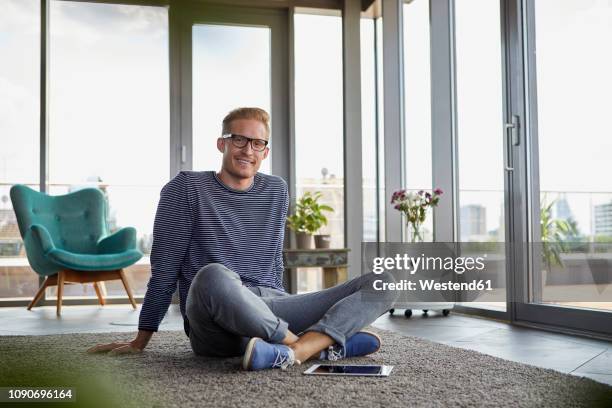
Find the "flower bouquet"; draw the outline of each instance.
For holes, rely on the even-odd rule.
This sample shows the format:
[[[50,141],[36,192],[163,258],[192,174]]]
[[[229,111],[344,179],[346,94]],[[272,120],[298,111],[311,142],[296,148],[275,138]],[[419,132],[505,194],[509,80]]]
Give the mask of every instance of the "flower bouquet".
[[[415,192],[411,192],[404,189],[394,192],[391,199],[391,203],[395,209],[405,214],[407,227],[409,232],[410,242],[419,242],[423,241],[423,236],[422,227],[426,219],[427,211],[428,207],[436,207],[443,192],[439,187],[430,192],[422,190]]]

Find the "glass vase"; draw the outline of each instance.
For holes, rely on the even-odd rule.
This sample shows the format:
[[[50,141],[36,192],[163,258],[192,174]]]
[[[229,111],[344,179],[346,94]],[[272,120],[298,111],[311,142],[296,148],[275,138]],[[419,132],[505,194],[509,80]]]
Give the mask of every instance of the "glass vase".
[[[422,242],[424,241],[423,236],[424,236],[423,225],[422,223],[412,223],[408,222],[407,225],[407,235],[409,242],[414,243],[418,242]]]

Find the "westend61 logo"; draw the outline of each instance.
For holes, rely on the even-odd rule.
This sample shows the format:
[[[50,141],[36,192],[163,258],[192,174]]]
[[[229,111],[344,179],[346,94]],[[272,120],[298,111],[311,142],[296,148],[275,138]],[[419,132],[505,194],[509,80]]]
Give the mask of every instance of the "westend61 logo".
[[[462,274],[468,271],[481,271],[485,269],[484,261],[487,255],[476,257],[456,257],[426,256],[422,254],[416,258],[407,254],[397,254],[393,257],[377,257],[373,259],[372,271],[376,274],[380,274],[385,271],[398,270],[409,271],[410,274],[414,274],[422,270],[431,271],[452,271],[458,274]]]

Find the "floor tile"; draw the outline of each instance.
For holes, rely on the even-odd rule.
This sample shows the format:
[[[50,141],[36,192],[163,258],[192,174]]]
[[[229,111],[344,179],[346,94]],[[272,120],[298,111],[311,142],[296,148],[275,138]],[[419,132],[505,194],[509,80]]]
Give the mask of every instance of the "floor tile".
[[[374,325],[380,328],[394,331],[407,335],[415,336],[457,347],[469,349],[510,360],[569,373],[612,347],[612,343],[598,340],[587,339],[528,328],[518,327],[501,322],[484,319],[478,319],[458,314],[452,314],[446,318],[433,316],[423,319],[417,314],[409,319],[398,316],[381,316]]]
[[[390,323],[380,322],[375,322],[373,326],[383,329],[398,332],[405,335],[414,336],[440,342],[448,342],[457,340],[475,335],[480,335],[495,329],[496,328],[478,327],[444,326],[416,325],[403,324],[401,325]]]
[[[124,305],[109,305],[103,306],[92,305],[88,306],[67,306],[62,309],[62,315],[58,319],[54,306],[37,307],[29,312],[25,307],[11,308],[0,308],[0,335],[40,335],[81,332],[118,331],[136,331],[140,312]],[[178,305],[171,305],[166,316],[160,325],[160,330],[183,330],[183,322]]]
[[[602,353],[584,364],[576,369],[573,373],[580,374],[592,374],[605,375],[612,376],[612,350],[608,349],[608,350]]]
[[[581,365],[605,351],[605,348],[591,346],[562,339],[550,338],[531,332],[517,332],[500,329],[496,329],[483,334],[464,338],[457,341],[445,343],[454,346],[458,346],[503,358],[510,360],[569,373]]]

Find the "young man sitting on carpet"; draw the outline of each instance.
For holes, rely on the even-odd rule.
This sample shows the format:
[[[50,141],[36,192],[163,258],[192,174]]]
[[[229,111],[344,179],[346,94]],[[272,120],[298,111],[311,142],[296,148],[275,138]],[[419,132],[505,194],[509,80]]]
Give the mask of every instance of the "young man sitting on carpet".
[[[279,177],[257,173],[261,163],[269,155],[269,115],[259,108],[239,108],[230,112],[223,120],[221,137],[217,139],[217,148],[223,155],[221,172],[182,171],[162,189],[154,224],[150,279],[140,315],[138,333],[134,341],[93,346],[88,352],[108,351],[112,354],[141,352],[147,345],[166,313],[178,283],[180,308],[193,351],[198,355],[225,357],[243,356],[243,368],[250,370],[288,367],[314,357],[327,360],[371,354],[379,349],[381,342],[377,335],[361,330],[390,308],[396,297],[391,291],[383,292],[377,302],[362,302],[362,291],[372,288],[373,280],[394,281],[389,273],[378,275],[370,273],[331,288],[312,293],[293,295],[285,293],[282,284],[283,269],[282,251],[289,200],[287,183]]]

